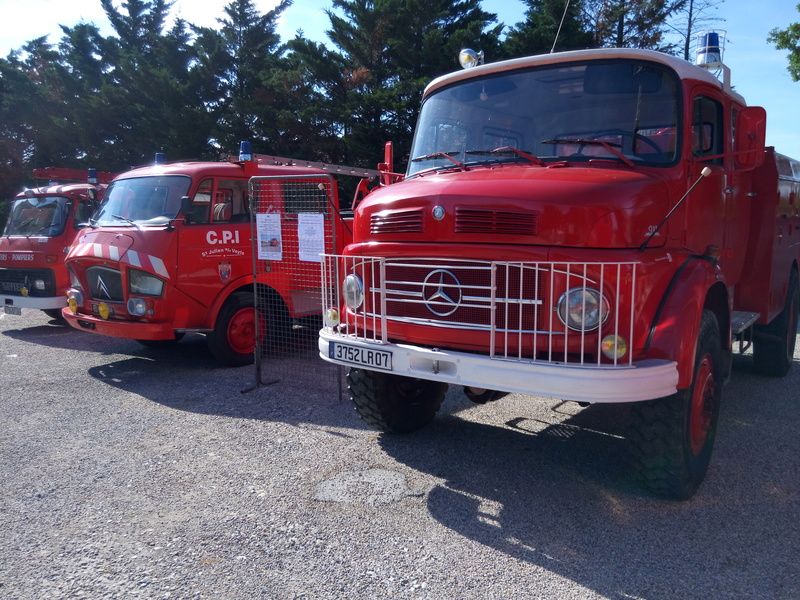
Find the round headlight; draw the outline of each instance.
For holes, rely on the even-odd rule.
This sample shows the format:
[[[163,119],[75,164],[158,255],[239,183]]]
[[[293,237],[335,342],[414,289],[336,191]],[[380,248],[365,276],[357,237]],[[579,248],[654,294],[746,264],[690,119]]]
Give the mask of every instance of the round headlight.
[[[129,313],[133,316],[141,317],[145,315],[147,308],[145,300],[141,298],[132,297],[127,300],[127,309]]]
[[[572,289],[563,294],[559,300],[557,313],[562,323],[571,329],[578,331],[590,331],[595,329],[607,319],[609,312],[609,306],[607,301],[600,292],[594,289],[581,287]]]
[[[343,289],[344,299],[346,304],[349,309],[354,310],[358,308],[363,304],[364,298],[364,291],[363,284],[360,278],[354,274],[350,274],[344,279]]]

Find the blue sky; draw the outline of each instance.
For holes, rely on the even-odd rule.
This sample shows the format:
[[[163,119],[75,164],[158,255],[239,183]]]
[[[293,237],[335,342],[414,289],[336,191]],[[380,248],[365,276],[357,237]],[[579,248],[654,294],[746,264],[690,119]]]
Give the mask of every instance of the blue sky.
[[[776,151],[800,160],[800,123],[797,107],[800,102],[800,82],[793,82],[787,71],[787,53],[776,49],[765,40],[773,28],[785,28],[790,22],[800,22],[800,13],[796,8],[799,0],[771,0],[767,10],[765,4],[751,0],[725,0],[708,15],[720,20],[706,23],[703,27],[726,30],[728,41],[723,61],[731,68],[731,83],[750,105],[759,105],[766,108],[768,116],[767,143],[776,147]],[[51,42],[57,42],[62,36],[58,24],[73,25],[82,20],[107,28],[107,22],[98,0],[0,0],[0,13],[3,17],[0,33],[0,56],[6,56],[10,50],[19,48],[27,41],[49,33]],[[279,32],[284,39],[291,38],[298,29],[302,29],[307,37],[322,42],[328,41],[324,33],[329,24],[324,10],[331,5],[330,0],[297,0],[283,15]],[[176,0],[173,10],[190,22],[200,25],[214,26],[227,0]],[[500,21],[509,26],[524,20],[525,5],[519,0],[482,0],[486,10],[497,14]],[[264,13],[276,4],[276,0],[255,0],[256,6]],[[123,0],[114,0],[118,7]]]

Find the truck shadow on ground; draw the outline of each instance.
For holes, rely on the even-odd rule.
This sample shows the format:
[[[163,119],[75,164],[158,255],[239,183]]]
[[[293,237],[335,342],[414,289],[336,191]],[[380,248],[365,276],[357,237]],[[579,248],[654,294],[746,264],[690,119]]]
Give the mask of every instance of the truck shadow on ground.
[[[792,575],[799,552],[797,512],[800,488],[793,474],[796,472],[796,446],[791,446],[789,427],[777,434],[788,439],[770,439],[770,447],[795,448],[795,452],[773,458],[780,466],[752,467],[752,441],[744,442],[738,436],[752,436],[759,408],[748,396],[769,380],[743,374],[744,381],[736,381],[737,393],[730,394],[709,475],[697,495],[685,502],[657,499],[638,489],[628,468],[625,440],[621,437],[626,416],[624,406],[594,405],[552,424],[523,417],[509,419],[502,426],[449,417],[438,418],[427,428],[407,437],[380,435],[379,442],[387,455],[439,481],[427,493],[427,511],[440,524],[464,538],[561,575],[606,597],[655,600],[717,598],[800,598],[800,587]]]
[[[331,426],[367,428],[356,416],[344,394],[343,373],[313,354],[286,354],[264,358],[262,364],[262,385],[257,385],[256,366],[228,367],[220,365],[209,352],[203,338],[185,340],[170,348],[141,348],[134,356],[89,368],[87,373],[96,380],[176,410],[246,419],[283,422],[295,425],[303,423]]]

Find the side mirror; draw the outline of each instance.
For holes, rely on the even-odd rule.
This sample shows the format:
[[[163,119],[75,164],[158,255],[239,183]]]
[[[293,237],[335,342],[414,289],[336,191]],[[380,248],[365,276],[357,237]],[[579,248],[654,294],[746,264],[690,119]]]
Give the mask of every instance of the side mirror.
[[[180,210],[179,214],[188,220],[190,220],[193,214],[192,199],[188,196],[182,196],[180,204]]]
[[[744,170],[751,170],[760,166],[764,160],[766,128],[766,110],[761,107],[746,107],[739,111],[737,118],[734,145],[734,161],[737,169]]]

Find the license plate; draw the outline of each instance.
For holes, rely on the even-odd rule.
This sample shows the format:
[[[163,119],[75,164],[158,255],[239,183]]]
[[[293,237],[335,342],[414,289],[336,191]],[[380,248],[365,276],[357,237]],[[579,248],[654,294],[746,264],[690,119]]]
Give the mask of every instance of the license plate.
[[[21,316],[22,312],[21,307],[9,306],[4,306],[4,313],[7,314]]]
[[[392,367],[392,353],[388,351],[361,348],[345,344],[335,342],[331,342],[329,348],[329,357],[335,360],[376,369],[391,371]]]

